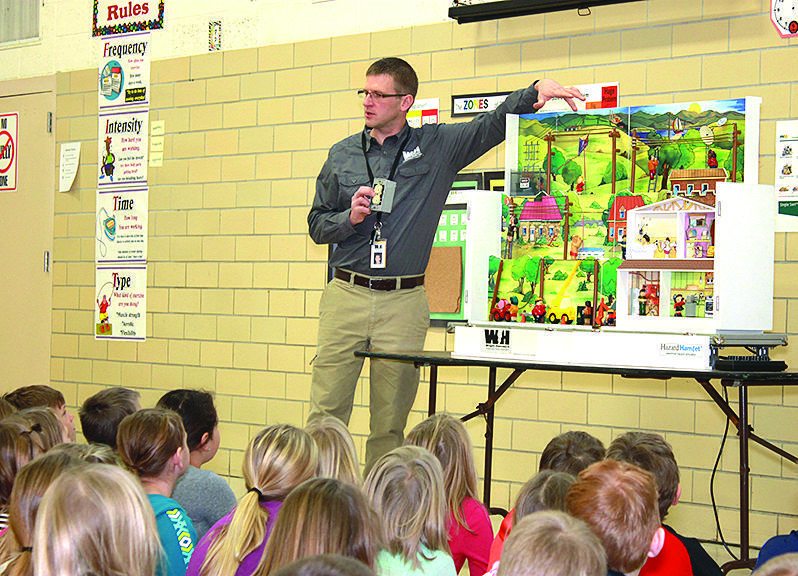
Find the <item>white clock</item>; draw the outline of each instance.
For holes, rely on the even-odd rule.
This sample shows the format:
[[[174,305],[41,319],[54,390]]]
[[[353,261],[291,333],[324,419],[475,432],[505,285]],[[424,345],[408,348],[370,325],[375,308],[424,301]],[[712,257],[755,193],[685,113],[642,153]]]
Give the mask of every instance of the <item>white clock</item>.
[[[779,34],[783,38],[794,37],[798,37],[798,0],[771,0],[771,19]]]

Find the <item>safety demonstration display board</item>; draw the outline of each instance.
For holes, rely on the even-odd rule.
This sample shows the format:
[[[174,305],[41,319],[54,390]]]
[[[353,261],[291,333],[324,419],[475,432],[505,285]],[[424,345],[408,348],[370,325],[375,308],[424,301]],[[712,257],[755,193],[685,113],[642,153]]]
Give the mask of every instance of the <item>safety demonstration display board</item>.
[[[773,187],[758,185],[759,97],[726,100],[543,113],[507,117],[505,185],[500,226],[492,233],[501,237],[500,251],[476,248],[471,253],[487,262],[485,301],[472,307],[467,326],[456,326],[453,356],[467,358],[501,358],[532,362],[682,369],[710,368],[710,337],[737,332],[756,336],[773,329],[773,266],[777,199]]]

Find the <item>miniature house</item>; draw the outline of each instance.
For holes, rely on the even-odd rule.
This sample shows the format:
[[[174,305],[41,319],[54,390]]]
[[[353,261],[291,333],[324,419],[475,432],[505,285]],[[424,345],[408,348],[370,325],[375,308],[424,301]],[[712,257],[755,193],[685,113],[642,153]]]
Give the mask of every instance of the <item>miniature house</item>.
[[[608,238],[610,242],[616,241],[620,242],[628,235],[627,230],[627,217],[629,210],[645,205],[645,201],[641,195],[634,195],[632,196],[616,196],[613,200],[610,208],[608,222]]]
[[[679,169],[671,171],[669,177],[671,189],[674,195],[688,196],[698,201],[703,201],[699,197],[709,197],[714,198],[716,188],[718,183],[726,181],[728,177],[726,170],[722,168],[709,168],[705,169]],[[710,202],[704,201],[702,202],[706,204],[714,205],[714,200]]]
[[[771,258],[774,251],[775,198],[772,187],[719,182],[717,188],[717,206],[713,207],[679,196],[628,211],[628,226],[636,235],[628,238],[627,259],[618,267],[617,292],[618,296],[617,323],[618,330],[710,334],[722,331],[760,331],[772,329],[773,273]]]
[[[549,241],[559,229],[563,216],[554,196],[544,194],[537,199],[527,199],[524,203],[519,217],[520,225],[520,237],[527,242],[535,242],[542,237]]]
[[[628,224],[631,234],[627,242],[627,259],[699,259],[711,257],[714,251],[715,208],[682,196],[675,196],[662,201],[632,209],[628,213]]]

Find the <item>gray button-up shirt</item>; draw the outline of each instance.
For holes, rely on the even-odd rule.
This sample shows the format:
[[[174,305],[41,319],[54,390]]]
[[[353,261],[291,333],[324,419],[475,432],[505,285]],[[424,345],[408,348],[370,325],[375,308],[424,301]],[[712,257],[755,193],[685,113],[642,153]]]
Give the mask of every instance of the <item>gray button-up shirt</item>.
[[[387,177],[399,148],[409,129],[411,134],[401,153],[403,157],[394,178],[397,184],[391,213],[382,214],[381,236],[387,242],[385,268],[376,270],[370,268],[370,239],[377,217],[373,212],[362,222],[353,227],[349,220],[352,196],[362,186],[371,186],[362,147],[361,133],[346,138],[332,147],[317,179],[315,197],[308,218],[310,236],[317,244],[332,243],[338,244],[329,263],[333,266],[369,276],[389,277],[421,275],[426,270],[433,241],[441,213],[455,177],[458,172],[505,139],[505,115],[509,113],[523,114],[533,112],[539,93],[531,86],[512,93],[496,110],[480,115],[470,122],[454,124],[427,124],[415,130],[406,125],[399,134],[386,138],[382,145],[368,135],[366,154],[375,177]]]

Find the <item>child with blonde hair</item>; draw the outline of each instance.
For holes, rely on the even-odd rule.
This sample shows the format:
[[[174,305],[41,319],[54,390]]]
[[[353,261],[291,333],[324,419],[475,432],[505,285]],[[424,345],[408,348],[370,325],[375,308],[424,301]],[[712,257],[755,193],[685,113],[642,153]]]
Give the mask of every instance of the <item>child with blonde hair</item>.
[[[350,433],[345,424],[337,418],[332,416],[327,416],[310,421],[305,429],[315,441],[319,452],[319,463],[317,475],[321,477],[335,478],[360,487],[362,482],[355,445]]]
[[[438,459],[442,467],[444,492],[447,496],[447,525],[449,546],[458,574],[467,558],[470,576],[480,576],[487,572],[489,555],[494,534],[488,513],[477,497],[477,476],[472,444],[468,432],[460,420],[444,413],[431,416],[413,428],[406,437],[405,444],[419,446],[428,450]]]
[[[379,520],[360,489],[350,483],[331,478],[316,478],[305,482],[293,490],[286,499],[266,549],[264,563],[259,574],[265,576],[296,560],[315,555],[333,553],[356,559],[373,568],[378,553],[381,548],[381,537]]]
[[[9,525],[0,543],[0,572],[5,576],[33,576],[32,557],[32,542],[35,523],[41,500],[49,487],[58,476],[71,467],[81,465],[80,461],[63,452],[54,453],[52,451],[33,460],[21,468],[16,478],[9,502]]]
[[[153,513],[140,483],[129,473],[119,467],[102,464],[89,464],[67,469],[55,480],[42,499],[36,520],[32,550],[36,576],[73,576],[77,575],[108,576],[154,576],[163,553]]]
[[[283,501],[294,488],[306,480],[314,477],[318,462],[316,445],[308,433],[292,425],[282,424],[266,427],[253,438],[244,454],[243,475],[248,492],[241,499],[237,507],[214,525],[200,542],[188,567],[187,576],[247,576],[261,571],[264,560],[264,551]]]
[[[443,476],[439,461],[426,449],[415,446],[403,446],[390,452],[379,459],[369,473],[365,481],[364,489],[373,507],[382,521],[383,537],[386,548],[378,554],[376,572],[382,576],[456,576],[457,572],[449,552],[448,537],[446,526],[446,499],[443,489]]]
[[[535,512],[550,510],[565,511],[567,493],[576,478],[568,473],[547,469],[540,472],[525,483],[519,492],[513,509],[512,522],[509,526],[514,527],[526,516]],[[504,539],[497,536],[491,546],[489,564],[492,570],[503,554]]]
[[[8,520],[8,503],[18,471],[26,464],[46,451],[46,441],[43,439],[40,426],[31,427],[28,423],[23,420],[9,421],[5,418],[0,424],[0,530],[4,530],[7,526]]]
[[[70,442],[67,429],[59,417],[55,410],[49,407],[34,407],[20,410],[6,417],[4,420],[10,422],[17,422],[32,429],[37,431],[42,439],[44,450],[48,451],[52,448],[62,443]]]
[[[607,574],[607,563],[605,551],[600,540],[585,523],[561,511],[537,511],[520,520],[514,527],[505,545],[505,551],[498,568],[498,576],[603,576]]]
[[[165,576],[183,576],[197,542],[196,532],[190,519],[185,511],[171,496],[176,480],[187,470],[189,454],[185,431],[180,417],[172,411],[155,408],[141,410],[124,418],[119,426],[117,438],[117,450],[122,463],[138,475],[154,511],[158,530],[165,553],[166,566],[161,568]]]

